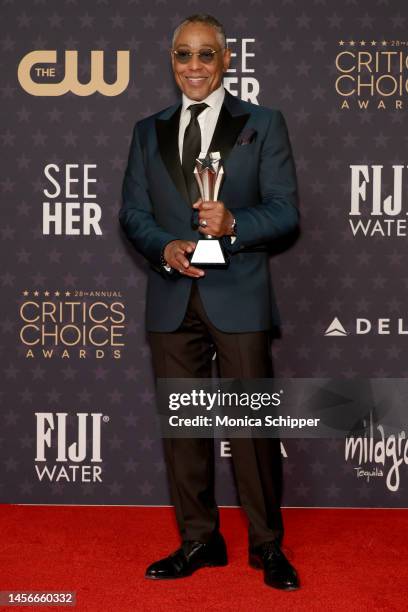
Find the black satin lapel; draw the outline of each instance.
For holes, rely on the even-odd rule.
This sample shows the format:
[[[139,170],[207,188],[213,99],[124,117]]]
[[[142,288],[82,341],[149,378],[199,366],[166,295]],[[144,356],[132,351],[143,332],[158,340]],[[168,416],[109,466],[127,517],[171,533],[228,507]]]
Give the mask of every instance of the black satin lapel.
[[[188,206],[191,207],[189,197],[180,161],[178,143],[179,122],[181,109],[181,105],[169,119],[156,119],[156,130],[160,155],[176,187]]]
[[[160,154],[170,176],[179,192],[188,206],[191,207],[190,200],[181,165],[180,161],[178,145],[178,138],[179,122],[181,110],[181,105],[169,119],[156,119],[156,130]],[[223,103],[211,143],[208,149],[209,152],[219,151],[224,163],[249,117],[249,114],[244,114],[233,116]]]
[[[244,114],[236,116],[232,116],[224,104],[221,109],[217,123],[211,143],[208,149],[208,152],[220,152],[221,158],[224,163],[236,141],[239,134],[242,130],[249,117],[249,114]]]

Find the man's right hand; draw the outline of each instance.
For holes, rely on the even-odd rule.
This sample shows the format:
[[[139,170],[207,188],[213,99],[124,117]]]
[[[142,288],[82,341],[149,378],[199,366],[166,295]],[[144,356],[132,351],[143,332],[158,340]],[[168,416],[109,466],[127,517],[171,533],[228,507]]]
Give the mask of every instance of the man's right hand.
[[[195,267],[191,265],[185,254],[192,254],[196,246],[196,242],[181,240],[174,240],[167,244],[164,250],[163,256],[169,266],[177,271],[181,274],[194,278],[201,278],[206,273],[201,269]]]

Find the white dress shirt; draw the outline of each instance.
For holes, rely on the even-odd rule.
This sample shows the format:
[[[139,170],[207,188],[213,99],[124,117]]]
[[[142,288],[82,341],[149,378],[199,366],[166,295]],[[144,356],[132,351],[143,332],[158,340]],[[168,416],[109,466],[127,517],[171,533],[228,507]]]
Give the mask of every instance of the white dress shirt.
[[[201,150],[200,157],[204,156],[207,154],[215,129],[216,125],[225,95],[225,90],[222,84],[206,98],[199,102],[189,99],[183,92],[182,101],[182,107],[180,116],[178,142],[179,147],[180,163],[182,160],[182,155],[184,135],[186,129],[190,121],[191,113],[187,106],[192,104],[205,103],[209,106],[199,114],[198,119],[201,132]]]
[[[215,129],[224,99],[225,95],[225,90],[222,84],[206,98],[199,103],[205,103],[209,106],[202,111],[198,117],[201,133],[201,148],[200,157],[205,157],[212,140]],[[179,148],[180,161],[182,164],[182,157],[184,133],[191,119],[191,113],[188,109],[189,105],[198,103],[199,102],[189,99],[183,92],[182,101],[182,107],[180,116],[178,144]],[[230,236],[231,244],[235,243],[236,236]]]

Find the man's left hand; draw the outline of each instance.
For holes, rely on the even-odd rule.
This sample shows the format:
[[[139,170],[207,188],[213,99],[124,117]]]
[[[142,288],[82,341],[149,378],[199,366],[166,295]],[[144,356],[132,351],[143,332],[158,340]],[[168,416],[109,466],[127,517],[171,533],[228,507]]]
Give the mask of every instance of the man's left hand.
[[[226,235],[233,235],[232,227],[234,218],[231,212],[227,209],[222,201],[205,201],[199,200],[193,204],[193,208],[199,210],[199,231],[203,234],[219,238]],[[203,228],[203,223],[205,224]]]

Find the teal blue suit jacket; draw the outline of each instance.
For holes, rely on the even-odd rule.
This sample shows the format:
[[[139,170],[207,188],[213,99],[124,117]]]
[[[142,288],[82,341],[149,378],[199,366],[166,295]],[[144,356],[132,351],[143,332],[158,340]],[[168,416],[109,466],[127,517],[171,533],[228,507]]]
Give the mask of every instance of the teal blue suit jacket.
[[[267,330],[280,323],[269,271],[268,248],[278,239],[296,229],[298,221],[296,173],[286,126],[281,112],[242,101],[226,92],[224,101],[209,150],[221,152],[225,175],[218,198],[232,211],[237,223],[237,239],[232,245],[229,237],[222,240],[230,255],[230,266],[226,269],[208,269],[205,276],[197,281],[201,298],[208,317],[216,327],[225,332],[245,332]],[[181,104],[177,104],[138,122],[135,126],[123,186],[123,201],[119,216],[122,228],[133,245],[150,262],[146,307],[146,322],[148,331],[168,332],[176,330],[184,318],[193,280],[177,273],[169,275],[160,266],[161,253],[166,244],[174,239],[197,240],[201,235],[192,225],[192,210],[181,167],[178,148],[178,132]]]

